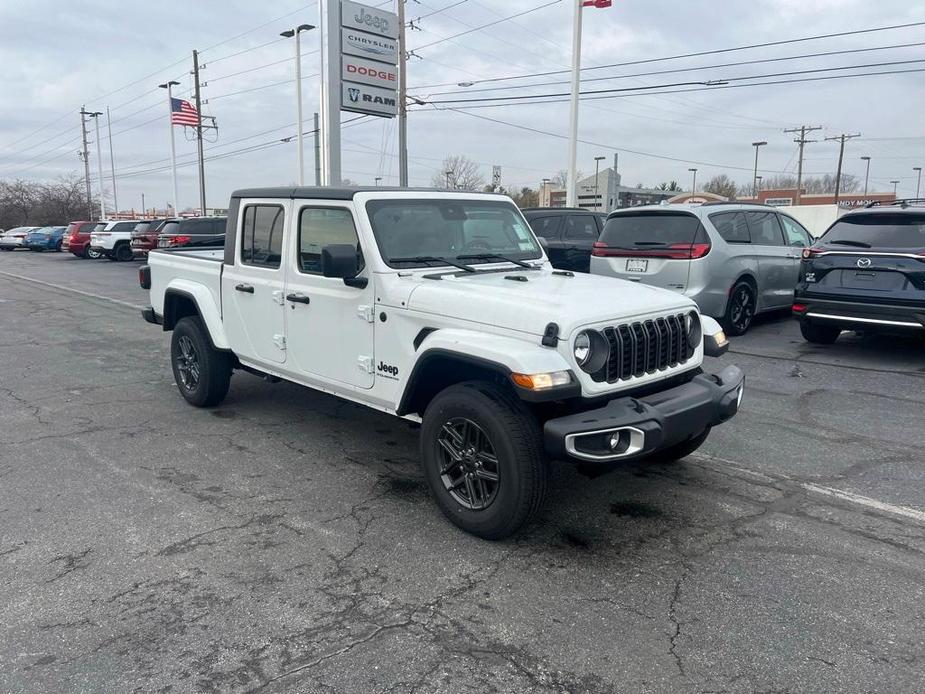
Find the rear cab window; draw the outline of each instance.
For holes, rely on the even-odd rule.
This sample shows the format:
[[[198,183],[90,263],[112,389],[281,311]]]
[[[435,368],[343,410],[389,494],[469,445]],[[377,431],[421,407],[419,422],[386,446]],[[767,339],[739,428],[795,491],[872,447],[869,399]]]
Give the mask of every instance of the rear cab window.
[[[254,204],[245,206],[242,223],[240,257],[242,264],[267,268],[278,269],[281,263],[284,222],[284,209],[281,205],[261,204]]]
[[[836,221],[817,242],[833,249],[849,250],[853,248],[881,248],[925,253],[925,214],[905,213],[860,213],[845,216]]]

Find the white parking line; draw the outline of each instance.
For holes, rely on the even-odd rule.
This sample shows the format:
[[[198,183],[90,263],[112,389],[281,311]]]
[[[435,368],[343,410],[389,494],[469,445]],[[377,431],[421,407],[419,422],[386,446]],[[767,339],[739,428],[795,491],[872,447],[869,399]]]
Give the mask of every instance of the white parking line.
[[[72,288],[67,286],[60,285],[8,272],[0,271],[0,276],[5,276],[10,278],[22,280],[76,294],[88,297],[106,301],[132,309],[141,310],[143,306],[124,301],[110,297]]]
[[[925,511],[886,503],[864,496],[828,487],[803,482],[800,486],[807,490],[815,493],[837,498],[841,500],[878,510],[882,512],[909,518],[925,523]]]

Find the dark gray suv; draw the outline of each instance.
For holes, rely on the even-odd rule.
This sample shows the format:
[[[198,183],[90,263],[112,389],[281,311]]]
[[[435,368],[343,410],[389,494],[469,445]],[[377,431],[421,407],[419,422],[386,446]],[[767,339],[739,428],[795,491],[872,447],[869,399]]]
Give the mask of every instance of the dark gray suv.
[[[799,274],[802,250],[812,245],[813,237],[798,221],[770,206],[739,203],[707,203],[702,205],[669,205],[636,207],[612,212],[608,217],[599,241],[593,245],[590,267],[592,274],[606,275],[675,290],[693,299],[703,313],[720,320],[729,335],[740,335],[747,331],[755,315],[763,311],[790,308]]]

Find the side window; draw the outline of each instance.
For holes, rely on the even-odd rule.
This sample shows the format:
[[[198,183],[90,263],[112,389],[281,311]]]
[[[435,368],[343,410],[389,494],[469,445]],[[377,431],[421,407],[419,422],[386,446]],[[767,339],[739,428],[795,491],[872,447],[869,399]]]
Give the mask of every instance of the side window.
[[[532,229],[537,236],[543,237],[549,240],[558,240],[562,216],[549,216],[547,217],[542,217],[529,220],[530,225]]]
[[[750,233],[753,244],[769,246],[780,246],[784,245],[782,231],[777,214],[773,212],[757,211],[749,211],[744,213],[747,219]]]
[[[744,215],[740,212],[724,212],[726,213],[714,214],[708,217],[720,235],[727,243],[738,244],[749,244],[751,240],[747,224]]]
[[[788,246],[799,247],[808,247],[812,245],[812,237],[806,229],[795,220],[785,215],[780,215],[780,220],[783,226]]]
[[[301,272],[309,274],[322,274],[321,252],[324,246],[335,244],[348,244],[357,248],[359,262],[358,266],[362,269],[363,265],[362,255],[352,215],[349,210],[342,208],[307,208],[302,209],[300,213],[298,238],[299,250],[299,268]]]
[[[283,207],[274,205],[248,205],[244,209],[241,238],[241,263],[248,265],[272,268],[279,268],[281,259],[284,215]]]
[[[598,228],[593,216],[589,215],[571,215],[566,218],[565,227],[565,238],[569,240],[592,241],[596,241],[599,235]]]

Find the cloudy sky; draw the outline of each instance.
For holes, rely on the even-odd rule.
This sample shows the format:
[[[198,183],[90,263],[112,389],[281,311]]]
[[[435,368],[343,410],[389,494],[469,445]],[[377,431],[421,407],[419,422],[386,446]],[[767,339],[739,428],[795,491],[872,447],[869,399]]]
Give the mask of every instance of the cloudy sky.
[[[846,148],[845,171],[864,177],[862,155],[871,156],[871,190],[890,190],[898,178],[900,195],[915,193],[914,166],[925,165],[925,92],[921,89],[925,52],[925,45],[925,25],[670,60],[652,59],[925,21],[925,5],[891,0],[752,0],[615,0],[611,9],[586,9],[583,54],[585,90],[654,89],[599,93],[581,104],[579,168],[591,173],[595,156],[619,155],[623,183],[653,185],[673,179],[689,187],[688,167],[699,167],[699,181],[723,172],[740,182],[750,182],[755,140],[766,140],[759,167],[765,176],[796,171],[796,147],[783,129],[802,124],[823,125],[806,150],[807,173],[834,173],[838,147],[822,137],[861,132]],[[81,170],[79,108],[111,112],[119,207],[140,209],[142,192],[150,205],[163,206],[171,196],[166,96],[157,83],[177,78],[179,96],[189,96],[192,48],[202,50],[205,113],[216,117],[219,129],[206,145],[208,205],[221,207],[235,187],[286,184],[295,181],[296,145],[279,141],[295,132],[292,43],[278,33],[299,23],[318,24],[318,4],[292,0],[158,1],[0,0],[0,62],[3,66],[3,97],[0,101],[0,178],[46,179]],[[535,185],[566,166],[568,104],[551,95],[566,92],[571,46],[571,4],[566,0],[408,0],[407,14],[418,30],[410,32],[409,92],[428,103],[409,114],[410,183],[426,186],[445,155],[464,154],[479,163],[487,179],[499,164],[505,186]],[[397,130],[395,120],[365,118],[347,124],[343,131],[343,175],[358,183],[397,183]],[[311,31],[302,42],[306,130],[318,105],[318,35]],[[181,208],[198,203],[194,142],[177,127]],[[107,195],[112,196],[104,117],[103,157]],[[817,79],[853,73],[898,72],[846,79]],[[305,138],[308,179],[312,178],[311,138]],[[480,81],[536,73],[554,74],[506,81]],[[544,95],[515,104],[497,98]],[[96,184],[96,151],[91,144],[91,164]],[[783,82],[739,88],[753,82]],[[715,79],[729,84],[709,87]]]

